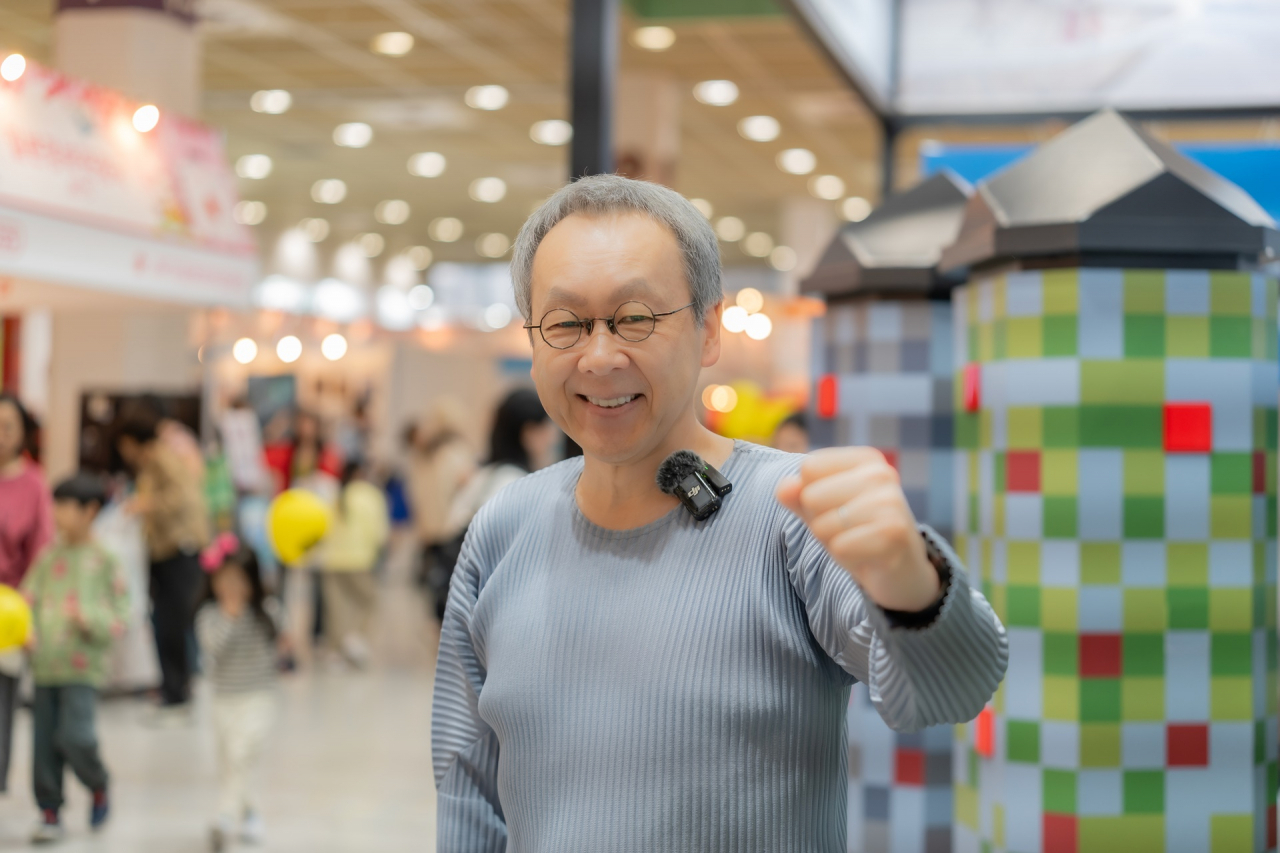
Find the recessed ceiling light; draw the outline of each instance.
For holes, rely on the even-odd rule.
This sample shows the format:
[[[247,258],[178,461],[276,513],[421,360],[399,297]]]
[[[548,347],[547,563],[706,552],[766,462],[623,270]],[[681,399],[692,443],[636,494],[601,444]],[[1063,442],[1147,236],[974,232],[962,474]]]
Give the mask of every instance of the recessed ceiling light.
[[[380,234],[371,232],[358,235],[355,241],[366,257],[372,258],[380,255],[385,247],[385,240]]]
[[[421,271],[429,267],[433,260],[433,251],[427,246],[418,245],[414,246],[407,250],[406,254],[416,270]]]
[[[154,105],[143,105],[136,110],[133,115],[132,122],[134,127],[138,132],[145,133],[155,128],[159,121],[160,117],[160,110]]]
[[[286,90],[278,89],[260,90],[251,95],[250,106],[256,112],[270,114],[281,114],[287,112],[292,104],[292,95]]]
[[[233,346],[232,350],[233,358],[238,362],[242,364],[249,364],[257,357],[258,351],[258,347],[255,341],[247,337],[238,339]]]
[[[477,109],[491,111],[502,109],[509,102],[509,92],[505,87],[498,85],[483,85],[469,88],[465,95],[465,101],[468,106]]]
[[[293,335],[288,335],[279,340],[276,347],[276,352],[279,359],[285,363],[294,363],[301,355],[303,350],[303,346],[299,338]]]
[[[27,64],[23,54],[15,53],[6,57],[0,65],[0,77],[7,81],[12,82],[20,79],[26,69]]]
[[[311,189],[311,196],[314,201],[325,204],[337,204],[344,200],[347,194],[347,186],[341,179],[322,179],[314,183]]]
[[[464,225],[459,219],[452,217],[442,217],[432,221],[428,228],[429,237],[438,242],[451,243],[456,241],[464,234]]]
[[[836,200],[845,194],[845,182],[836,175],[820,175],[811,179],[809,183],[810,193],[818,198],[826,200]]]
[[[777,155],[777,164],[782,171],[797,175],[804,175],[813,171],[816,166],[816,157],[810,150],[802,148],[785,149]]]
[[[332,333],[323,339],[321,345],[321,351],[324,357],[331,361],[336,361],[342,358],[348,352],[348,343],[345,337],[338,333]]]
[[[785,272],[794,269],[797,262],[797,256],[795,251],[791,248],[787,246],[776,246],[770,254],[770,264],[776,270]]]
[[[750,256],[762,258],[768,256],[774,247],[774,240],[769,234],[762,232],[753,232],[746,236],[742,243],[743,250]]]
[[[236,203],[233,214],[237,222],[246,225],[258,225],[265,220],[267,213],[267,207],[264,202],[253,200],[246,200]]]
[[[764,305],[764,297],[758,289],[751,287],[747,287],[738,291],[735,300],[736,305],[745,310],[749,315],[761,311]]]
[[[732,216],[726,216],[719,219],[714,226],[718,237],[722,240],[728,242],[735,242],[742,239],[745,233],[745,224],[740,218]]]
[[[764,115],[757,115],[744,118],[738,124],[738,131],[741,136],[751,141],[766,142],[776,139],[780,133],[780,124],[775,117]]]
[[[631,40],[634,45],[640,48],[651,51],[664,51],[671,47],[676,41],[676,34],[671,28],[664,26],[646,26],[635,29],[631,35]]]
[[[861,197],[853,196],[845,199],[842,203],[841,208],[842,216],[846,221],[857,222],[864,220],[872,211],[872,204],[866,199]]]
[[[413,49],[415,41],[413,35],[406,32],[386,32],[375,36],[371,43],[371,51],[388,56],[397,57],[404,56]]]
[[[749,316],[746,323],[745,331],[747,336],[755,340],[763,340],[769,337],[772,331],[772,322],[768,315],[763,313],[757,313]]]
[[[502,179],[495,177],[483,177],[472,182],[469,188],[469,193],[472,199],[486,203],[495,203],[502,200],[505,196],[507,187]]]
[[[530,137],[536,142],[543,145],[554,146],[564,145],[572,139],[573,131],[572,125],[568,122],[560,119],[552,119],[537,122],[533,124],[530,130]]]
[[[423,152],[413,155],[408,162],[408,170],[411,174],[422,177],[431,178],[437,177],[445,171],[447,162],[443,154],[436,152]]]
[[[270,156],[263,154],[249,154],[239,158],[236,163],[236,171],[238,175],[245,178],[258,180],[263,179],[270,175],[273,167],[273,162]]]
[[[337,126],[333,133],[333,141],[341,147],[356,148],[365,148],[372,140],[374,135],[371,126],[362,122],[349,122]]]
[[[392,225],[399,225],[407,221],[410,216],[411,210],[410,206],[406,201],[398,199],[391,199],[380,202],[375,209],[375,218],[382,223]]]
[[[739,90],[736,84],[728,80],[709,80],[698,83],[694,88],[693,92],[696,99],[702,103],[714,106],[726,106],[735,102],[739,95]]]
[[[706,219],[710,220],[714,211],[713,205],[708,200],[700,198],[691,198],[690,202]]]
[[[500,258],[505,255],[510,247],[510,240],[506,235],[499,233],[488,233],[480,236],[476,242],[476,247],[479,254],[488,258]]]
[[[322,218],[306,218],[299,223],[299,227],[303,234],[312,242],[321,242],[326,239],[330,232],[330,227],[328,221]]]

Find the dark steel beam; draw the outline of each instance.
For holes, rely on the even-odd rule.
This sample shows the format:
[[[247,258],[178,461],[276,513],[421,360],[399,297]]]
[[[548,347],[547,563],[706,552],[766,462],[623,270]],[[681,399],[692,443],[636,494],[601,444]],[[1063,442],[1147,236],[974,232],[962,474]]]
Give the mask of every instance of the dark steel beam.
[[[611,173],[614,169],[613,150],[613,113],[616,85],[618,22],[618,0],[573,0],[571,35],[571,93],[573,137],[571,145],[570,178],[575,179],[586,175]]]

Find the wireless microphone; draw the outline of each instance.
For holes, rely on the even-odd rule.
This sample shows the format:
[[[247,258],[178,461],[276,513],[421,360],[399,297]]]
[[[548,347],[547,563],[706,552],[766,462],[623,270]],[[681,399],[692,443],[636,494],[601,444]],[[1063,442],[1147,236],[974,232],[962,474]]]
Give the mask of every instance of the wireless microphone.
[[[676,496],[697,521],[704,521],[721,508],[721,496],[731,491],[732,484],[719,472],[691,451],[681,450],[673,453],[660,465],[656,475],[656,483],[662,492]]]

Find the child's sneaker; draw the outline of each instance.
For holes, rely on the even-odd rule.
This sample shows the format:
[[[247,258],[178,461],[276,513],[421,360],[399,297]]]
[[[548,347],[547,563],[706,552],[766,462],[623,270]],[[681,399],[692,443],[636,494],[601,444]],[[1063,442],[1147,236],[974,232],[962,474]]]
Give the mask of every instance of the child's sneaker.
[[[241,825],[239,837],[240,841],[247,845],[261,845],[265,840],[265,826],[261,816],[256,812],[251,810],[246,812]]]
[[[89,822],[90,830],[99,831],[107,821],[110,810],[110,805],[107,790],[93,791]]]
[[[234,831],[234,826],[231,818],[221,815],[214,823],[210,832],[210,849],[215,853],[219,853],[227,848],[231,841]]]
[[[62,840],[65,834],[63,827],[60,821],[58,811],[51,809],[42,810],[41,820],[31,837],[31,843],[36,844],[51,844]]]

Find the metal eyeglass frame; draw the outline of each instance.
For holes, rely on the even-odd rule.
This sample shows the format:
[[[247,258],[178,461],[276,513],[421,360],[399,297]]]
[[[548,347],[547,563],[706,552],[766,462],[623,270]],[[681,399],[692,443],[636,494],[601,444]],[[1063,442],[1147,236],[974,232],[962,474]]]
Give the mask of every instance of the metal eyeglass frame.
[[[583,338],[583,330],[589,340],[596,321],[604,322],[612,334],[629,343],[639,343],[650,337],[655,329],[658,319],[676,314],[694,306],[694,302],[668,312],[653,312],[650,306],[637,300],[629,300],[619,305],[610,317],[583,318],[564,308],[552,309],[544,314],[539,324],[526,324],[522,327],[527,330],[537,329],[547,346],[559,350],[567,350],[577,345]],[[617,327],[616,319],[619,311],[628,304],[639,304],[649,311],[654,320],[653,326],[643,338],[633,340],[620,334]],[[542,325],[548,315],[557,311],[565,311],[574,317],[582,325],[578,325],[578,335],[572,343],[562,347],[556,346],[547,341]]]

